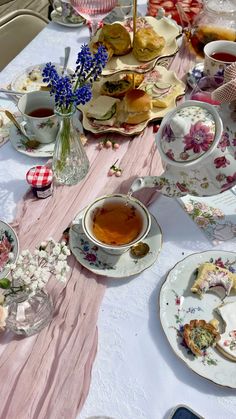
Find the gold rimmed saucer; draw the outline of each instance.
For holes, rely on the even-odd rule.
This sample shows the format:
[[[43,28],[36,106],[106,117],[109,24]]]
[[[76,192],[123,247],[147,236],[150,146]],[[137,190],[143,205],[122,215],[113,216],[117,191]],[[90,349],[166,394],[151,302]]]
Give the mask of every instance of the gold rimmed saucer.
[[[116,278],[124,278],[138,274],[152,265],[156,261],[162,246],[162,233],[159,225],[153,215],[151,215],[151,227],[149,233],[145,238],[145,242],[149,249],[148,253],[142,258],[133,255],[131,251],[127,251],[119,255],[113,255],[106,252],[91,242],[83,232],[82,223],[83,210],[76,217],[70,229],[69,240],[70,249],[80,264],[96,274],[99,275]]]

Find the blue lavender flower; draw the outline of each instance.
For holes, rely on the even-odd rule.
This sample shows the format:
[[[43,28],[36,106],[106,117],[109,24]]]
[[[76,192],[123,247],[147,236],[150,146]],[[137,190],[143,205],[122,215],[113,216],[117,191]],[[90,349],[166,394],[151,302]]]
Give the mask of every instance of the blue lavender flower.
[[[47,83],[50,89],[50,93],[55,96],[55,105],[63,112],[71,111],[73,105],[85,104],[92,99],[92,83],[97,80],[106,64],[108,60],[108,55],[104,46],[99,46],[97,51],[94,55],[90,50],[88,44],[83,44],[78,54],[76,63],[77,65],[74,74],[59,76],[55,67],[51,62],[47,63],[44,68],[42,73],[44,82]]]

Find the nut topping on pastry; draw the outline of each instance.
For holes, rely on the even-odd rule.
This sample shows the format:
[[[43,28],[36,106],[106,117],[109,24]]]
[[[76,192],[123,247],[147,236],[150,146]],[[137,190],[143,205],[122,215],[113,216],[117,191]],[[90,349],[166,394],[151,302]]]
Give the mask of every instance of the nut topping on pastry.
[[[205,350],[211,346],[215,346],[216,342],[220,340],[220,335],[214,326],[210,323],[208,323],[204,320],[191,320],[189,324],[184,325],[183,337],[186,344],[193,354],[197,356],[202,356]]]

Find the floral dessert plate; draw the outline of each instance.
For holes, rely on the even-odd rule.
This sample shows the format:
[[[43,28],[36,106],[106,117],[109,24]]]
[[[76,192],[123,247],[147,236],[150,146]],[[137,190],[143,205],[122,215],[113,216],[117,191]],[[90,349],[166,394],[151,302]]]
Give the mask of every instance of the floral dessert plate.
[[[9,129],[9,138],[12,145],[15,149],[21,153],[31,157],[52,157],[54,149],[55,143],[56,142],[52,142],[48,144],[41,144],[36,148],[31,148],[27,146],[27,141],[26,143],[24,137],[22,134],[15,126],[14,124],[10,122]],[[76,130],[81,133],[81,124],[78,118],[74,118],[74,125]],[[37,139],[29,133],[31,132],[27,132],[27,124],[25,127],[27,133],[30,138]],[[22,116],[16,116],[17,122],[22,122]]]
[[[81,15],[81,21],[75,23],[67,21],[66,22],[63,20],[61,15],[55,10],[54,9],[51,13],[51,20],[56,23],[60,25],[72,28],[77,28],[83,26],[85,22],[85,20]]]
[[[7,117],[5,113],[5,110],[1,110],[0,108],[0,147],[9,140],[9,128],[11,125],[11,123]]]
[[[176,24],[173,20],[165,17],[159,19],[149,16],[145,17],[139,17],[137,20],[137,30],[146,26],[151,26],[159,36],[163,36],[166,42],[165,46],[161,52],[161,55],[147,62],[141,62],[137,60],[131,52],[122,56],[113,56],[108,62],[102,73],[105,76],[124,71],[134,71],[141,73],[151,71],[157,63],[159,63],[168,57],[174,56],[178,50],[177,37],[181,36],[181,27]],[[133,18],[129,18],[120,23],[124,25],[125,27],[130,33],[132,40],[133,34]],[[101,30],[98,30],[96,36],[92,39],[92,43],[97,41]]]
[[[151,215],[152,222],[150,231],[148,235],[145,239],[145,244],[146,242],[151,250],[142,258],[133,257],[129,251],[128,251],[118,256],[109,254],[89,241],[82,228],[82,222],[83,210],[76,217],[70,229],[69,240],[70,249],[80,264],[96,274],[109,277],[118,278],[128,277],[139,273],[151,266],[156,261],[162,245],[162,233],[156,219]]]
[[[14,230],[8,224],[1,220],[0,221],[0,278],[3,278],[8,274],[9,270],[9,264],[10,260],[9,255],[11,252],[13,255],[13,259],[12,257],[11,261],[13,264],[16,260],[18,256],[19,250],[19,244],[17,236]]]
[[[43,64],[39,64],[28,67],[21,73],[19,74],[12,80],[11,85],[11,89],[21,93],[23,93],[31,91],[35,91],[39,90],[43,87],[47,87],[47,84],[43,82],[42,73],[43,68],[45,67],[46,63],[41,63]],[[54,63],[55,66],[58,71],[62,70],[62,66],[58,64]],[[66,69],[70,72],[73,72],[71,68]]]
[[[186,80],[188,84],[191,88],[195,88],[195,87],[198,83],[203,76],[204,78],[203,68],[204,70],[204,64],[203,62],[199,62],[201,63],[197,63],[187,74],[187,76]]]
[[[221,267],[225,267],[233,272],[236,271],[236,253],[225,251],[216,250],[214,251],[207,251],[190,255],[175,265],[173,269],[169,272],[161,289],[159,298],[160,310],[160,318],[163,329],[170,344],[176,355],[193,371],[199,375],[211,381],[220,385],[232,388],[236,388],[236,376],[232,362],[223,356],[217,349],[213,348],[207,349],[202,357],[196,357],[185,347],[181,334],[184,324],[188,323],[192,320],[198,320],[202,319],[208,322],[214,318],[220,321],[220,334],[225,329],[221,318],[214,310],[222,304],[221,294],[217,294],[217,290],[206,293],[201,300],[198,295],[191,292],[190,289],[196,277],[195,273],[198,266],[203,263],[208,262],[214,263]],[[236,301],[236,294],[232,295],[224,299],[224,303]],[[235,352],[236,350],[236,337],[231,337]]]
[[[164,66],[156,65],[154,69],[149,73],[145,73],[143,81],[139,88],[146,91],[151,95],[153,100],[155,100],[156,89],[160,89],[158,94],[160,99],[168,100],[166,106],[167,107],[159,107],[153,106],[148,120],[135,125],[128,124],[120,122],[118,116],[113,126],[97,124],[86,116],[87,111],[89,107],[89,103],[79,107],[83,115],[83,125],[85,129],[94,133],[99,133],[116,132],[125,135],[135,135],[141,133],[148,124],[149,122],[163,118],[170,110],[176,107],[177,99],[184,95],[186,86],[176,75],[173,71],[167,70]],[[114,80],[124,77],[124,73],[123,75],[114,75],[108,78],[102,78],[97,82],[94,83],[93,88],[93,98],[96,99],[100,94],[101,86],[105,81]]]

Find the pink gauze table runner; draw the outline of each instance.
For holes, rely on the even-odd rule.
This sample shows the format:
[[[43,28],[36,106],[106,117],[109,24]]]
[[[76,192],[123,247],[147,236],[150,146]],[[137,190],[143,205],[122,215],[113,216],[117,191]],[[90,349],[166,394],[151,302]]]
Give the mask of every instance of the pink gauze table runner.
[[[0,335],[0,373],[1,377],[0,408],[0,419],[74,419],[81,409],[88,394],[91,376],[91,370],[96,353],[98,336],[96,327],[99,309],[106,288],[107,278],[97,276],[81,266],[72,255],[70,259],[71,270],[66,287],[51,280],[48,289],[53,298],[55,309],[55,314],[51,324],[38,335],[27,338],[20,338],[7,333]],[[138,176],[157,175],[162,172],[162,165],[154,143],[153,127],[149,126],[141,136],[131,139],[120,139],[121,146],[118,150],[104,149],[97,151],[95,141],[88,142],[86,149],[90,162],[90,170],[86,178],[74,187],[58,187],[51,198],[36,201],[29,192],[19,205],[17,218],[13,224],[18,232],[21,250],[27,248],[31,249],[50,236],[59,241],[63,232],[75,217],[77,213],[96,197],[109,193],[121,192],[126,194],[133,180]],[[183,79],[193,62],[193,58],[183,44],[179,53],[174,59],[171,66],[179,77]],[[109,168],[119,158],[117,165],[123,169],[122,178],[106,176]],[[138,196],[147,206],[155,195],[155,190],[145,189]]]
[[[1,378],[0,419],[27,419],[57,418],[73,419],[81,409],[88,393],[92,366],[97,351],[97,330],[96,326],[99,308],[103,297],[108,279],[97,276],[81,266],[72,255],[69,259],[71,270],[66,287],[51,279],[48,289],[53,299],[55,307],[55,314],[52,323],[37,335],[27,338],[20,338],[4,332],[0,337],[1,345],[0,372]],[[136,175],[158,174],[162,172],[161,162],[154,143],[153,127],[148,127],[143,134],[133,139],[124,138],[120,140],[121,147],[116,151],[109,149],[97,150],[95,141],[88,142],[86,150],[90,160],[90,170],[85,180],[73,187],[57,187],[52,197],[44,200],[36,200],[30,191],[19,205],[17,219],[13,224],[18,232],[21,250],[27,248],[32,249],[43,240],[52,237],[57,240],[61,238],[63,230],[69,225],[79,211],[96,197],[108,193],[121,192],[125,194]],[[108,177],[107,172],[116,159],[123,170],[122,177]],[[147,205],[155,191],[150,189],[144,191],[140,197]]]

